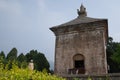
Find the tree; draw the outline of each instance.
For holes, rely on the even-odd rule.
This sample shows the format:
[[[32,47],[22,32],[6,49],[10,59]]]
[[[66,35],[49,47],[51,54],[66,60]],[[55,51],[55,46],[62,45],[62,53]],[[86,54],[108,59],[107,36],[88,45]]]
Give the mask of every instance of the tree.
[[[49,67],[50,67],[48,62],[45,56],[43,55],[45,54],[39,53],[38,54],[34,56],[33,60],[34,60],[36,66],[35,67],[37,70],[42,71],[43,69],[47,69],[45,70],[49,71]]]
[[[12,61],[17,59],[17,49],[15,48],[13,48],[7,55],[6,59],[9,61],[9,60]]]
[[[113,73],[120,72],[120,68],[117,66],[119,66],[117,62],[114,60],[113,60],[112,56],[115,55],[115,54],[118,50],[118,45],[119,43],[118,42],[114,42],[112,37],[109,37],[108,39],[106,52],[107,54],[107,62],[110,67],[110,71],[108,72]],[[117,57],[117,56],[116,55],[116,57]],[[115,58],[114,57],[114,59],[115,59]]]
[[[5,66],[7,66],[8,70],[12,68],[12,64],[13,62],[19,65],[17,66],[21,68],[26,68],[27,67],[29,62],[32,60],[33,60],[35,66],[34,67],[35,70],[41,71],[45,69],[48,71],[50,71],[49,68],[50,67],[49,63],[46,58],[44,54],[39,52],[36,50],[32,50],[28,53],[25,55],[22,53],[17,57],[17,50],[18,49],[14,48],[7,54],[7,56],[5,59],[5,55],[3,51],[0,53],[0,56],[3,56],[4,59],[2,59]]]
[[[34,65],[34,69],[41,71],[44,69],[48,70],[49,72],[49,66],[50,68],[49,63],[44,55],[44,54],[41,53],[36,50],[31,50],[30,52],[26,54],[27,62],[30,62],[30,60],[33,60],[35,67]]]
[[[116,50],[112,56],[111,55],[112,60],[116,62],[119,66],[120,69],[120,44],[118,42]]]
[[[12,67],[12,63],[16,61],[17,57],[17,50],[18,49],[14,48],[7,54],[6,61],[8,63],[6,63],[8,67],[7,67],[9,71]]]
[[[1,57],[4,59],[5,59],[5,55],[3,51],[1,51],[0,56]]]
[[[22,52],[17,58],[17,61],[22,62],[26,61],[26,57],[25,56]]]
[[[5,57],[5,53],[2,51],[1,50],[0,56],[0,60],[5,66],[6,62]]]
[[[17,57],[18,66],[21,68],[26,68],[28,64],[27,64],[26,60],[26,56],[22,53]]]

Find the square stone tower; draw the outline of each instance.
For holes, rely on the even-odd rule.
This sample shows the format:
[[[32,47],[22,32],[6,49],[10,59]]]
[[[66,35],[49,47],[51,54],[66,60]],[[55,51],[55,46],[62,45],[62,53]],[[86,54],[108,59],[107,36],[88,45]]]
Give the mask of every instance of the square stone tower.
[[[106,46],[108,35],[108,24],[107,19],[99,19],[87,17],[86,7],[85,9],[83,5],[81,5],[80,10],[78,8],[78,17],[73,20],[70,21],[66,23],[62,24],[58,26],[55,26],[49,29],[53,31],[56,37],[55,54],[55,64],[54,68],[55,74],[59,75],[68,74],[105,74],[107,73],[107,69],[106,52]]]

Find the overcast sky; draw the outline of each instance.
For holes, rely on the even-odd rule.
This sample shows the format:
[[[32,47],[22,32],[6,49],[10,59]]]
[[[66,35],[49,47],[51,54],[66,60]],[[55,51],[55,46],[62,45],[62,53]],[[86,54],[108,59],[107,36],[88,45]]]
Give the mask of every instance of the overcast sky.
[[[44,53],[48,60],[50,61],[54,61],[54,53],[55,37],[53,33],[49,30],[50,27],[58,25],[69,21],[77,17],[77,10],[80,6],[82,2],[85,7],[86,7],[87,13],[89,17],[98,18],[104,18],[108,19],[109,31],[109,36],[112,36],[114,40],[120,42],[120,8],[120,0],[0,0],[0,51],[4,51],[6,54],[14,47],[16,47],[18,49],[18,53],[26,53],[33,49],[37,50],[40,52]]]

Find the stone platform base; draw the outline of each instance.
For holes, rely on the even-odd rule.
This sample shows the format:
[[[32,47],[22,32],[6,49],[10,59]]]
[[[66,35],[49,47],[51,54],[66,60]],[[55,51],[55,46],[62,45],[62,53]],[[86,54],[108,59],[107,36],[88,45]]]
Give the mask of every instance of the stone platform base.
[[[77,74],[68,74],[60,75],[63,77],[67,79],[68,80],[120,80],[120,73],[111,73],[109,74],[104,74],[100,75],[96,74],[87,75]]]

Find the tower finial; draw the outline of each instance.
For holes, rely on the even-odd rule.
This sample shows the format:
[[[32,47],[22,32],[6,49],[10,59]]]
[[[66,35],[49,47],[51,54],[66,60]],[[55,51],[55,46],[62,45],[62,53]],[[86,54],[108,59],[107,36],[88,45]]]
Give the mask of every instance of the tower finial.
[[[81,4],[80,9],[81,10],[77,9],[77,12],[79,16],[84,16],[82,17],[87,16],[86,8],[82,5],[84,4]]]

